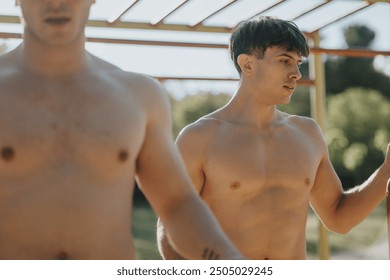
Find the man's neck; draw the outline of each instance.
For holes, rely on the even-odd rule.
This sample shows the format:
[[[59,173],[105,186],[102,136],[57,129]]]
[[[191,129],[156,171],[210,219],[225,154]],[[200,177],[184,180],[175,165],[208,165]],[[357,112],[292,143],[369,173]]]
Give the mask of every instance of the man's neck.
[[[240,120],[241,122],[251,124],[255,126],[260,128],[264,128],[272,126],[275,121],[277,121],[278,112],[275,105],[265,104],[258,98],[255,92],[251,92],[244,88],[240,87],[228,105],[230,111],[230,115],[236,115],[235,118]]]
[[[50,77],[50,76],[55,77],[68,76],[79,72],[85,69],[87,66],[88,55],[85,49],[85,41],[84,37],[79,40],[77,40],[70,44],[66,45],[56,46],[45,44],[36,40],[28,38],[28,35],[20,46],[18,51],[21,51],[22,64],[27,70],[40,75]]]

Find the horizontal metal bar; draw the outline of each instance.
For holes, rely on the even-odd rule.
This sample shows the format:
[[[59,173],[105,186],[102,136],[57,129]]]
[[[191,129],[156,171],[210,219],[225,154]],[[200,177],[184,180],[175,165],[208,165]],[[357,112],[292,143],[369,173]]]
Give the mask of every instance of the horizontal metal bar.
[[[222,44],[200,43],[187,42],[167,41],[158,41],[146,40],[124,39],[109,38],[93,37],[88,37],[87,40],[89,42],[104,43],[119,44],[142,45],[158,46],[181,47],[203,48],[220,49],[224,49],[228,48],[228,44]]]
[[[231,33],[232,28],[223,26],[208,26],[200,25],[191,27],[191,26],[179,24],[168,24],[162,23],[155,25],[145,22],[130,22],[118,21],[111,23],[105,20],[89,20],[87,23],[87,27],[109,28],[130,29],[152,30],[171,31],[200,32],[223,33]],[[20,19],[18,16],[0,15],[0,23],[20,24]]]
[[[323,48],[313,47],[315,48],[311,48],[310,52],[314,54],[318,54],[322,53],[324,54],[341,56],[358,57],[374,57],[378,55],[389,56],[390,56],[390,51],[373,50],[363,49],[333,49]]]
[[[185,76],[187,77],[181,76],[155,76],[153,77],[160,81],[173,80],[184,80],[203,81],[231,81],[236,82],[240,80],[237,78],[233,78],[213,77],[201,77]],[[314,81],[309,79],[310,78],[304,78],[297,81],[298,84],[304,86],[312,86],[314,85]]]

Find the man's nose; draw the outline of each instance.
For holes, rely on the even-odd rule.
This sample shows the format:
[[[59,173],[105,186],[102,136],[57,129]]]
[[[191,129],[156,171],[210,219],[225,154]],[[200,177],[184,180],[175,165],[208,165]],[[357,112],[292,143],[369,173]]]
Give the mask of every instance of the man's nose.
[[[63,7],[65,3],[69,1],[67,0],[45,0],[46,4],[51,8],[55,8],[54,9],[58,8]]]
[[[297,67],[296,65],[290,74],[289,77],[290,79],[294,79],[298,80],[302,78],[302,74],[301,73],[298,64]]]

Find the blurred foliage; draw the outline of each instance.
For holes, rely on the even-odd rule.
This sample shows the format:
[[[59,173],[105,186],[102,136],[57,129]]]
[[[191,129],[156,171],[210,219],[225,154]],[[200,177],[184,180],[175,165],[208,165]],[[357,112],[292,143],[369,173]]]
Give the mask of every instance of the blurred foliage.
[[[328,98],[328,128],[326,134],[326,138],[329,148],[331,159],[334,166],[344,185],[350,187],[361,183],[371,175],[373,171],[378,168],[383,161],[387,145],[390,140],[390,101],[377,91],[360,88],[350,88],[344,92]]]
[[[180,100],[176,100],[170,96],[173,121],[173,131],[175,138],[176,138],[181,129],[188,124],[193,122],[225,105],[231,97],[231,95],[222,93],[218,94],[201,92],[195,95],[189,95]]]
[[[375,32],[366,26],[362,25],[351,25],[344,29],[344,37],[347,44],[349,48],[363,48],[370,47],[370,46],[375,38]]]
[[[333,164],[344,185],[351,187],[364,181],[383,162],[384,154],[386,147],[390,140],[390,124],[389,120],[390,114],[390,77],[374,69],[373,58],[338,57],[329,59],[325,62],[326,88],[328,97],[328,128],[326,135]],[[358,48],[369,49],[375,37],[375,32],[363,25],[351,25],[344,30],[344,37],[349,48]]]
[[[328,94],[337,94],[344,91],[350,87],[363,87],[377,90],[389,99],[390,99],[390,78],[384,74],[377,71],[374,67],[373,58],[351,57],[333,57],[329,56],[325,63],[326,81],[326,87]],[[348,27],[344,31],[344,35],[348,48],[357,48],[369,49],[375,37],[375,32],[363,25],[353,25]]]
[[[373,65],[373,58],[367,58],[341,57],[343,58],[330,58],[325,62],[326,80],[326,87],[328,94],[336,94],[342,92],[350,87],[361,87],[374,89],[379,91],[390,100],[390,78],[384,74],[381,73],[376,70]]]

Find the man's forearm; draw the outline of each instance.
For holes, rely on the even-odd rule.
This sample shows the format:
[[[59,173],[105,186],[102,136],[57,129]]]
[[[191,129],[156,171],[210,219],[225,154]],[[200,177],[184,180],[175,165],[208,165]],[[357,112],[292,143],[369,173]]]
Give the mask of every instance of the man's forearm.
[[[345,221],[341,222],[350,229],[358,224],[367,217],[378,204],[385,198],[386,192],[386,186],[389,175],[388,171],[382,166],[377,170],[361,185],[350,190],[346,192],[343,200],[340,204],[339,208],[339,217]]]
[[[243,257],[223,231],[213,214],[199,196],[195,194],[186,198],[181,201],[180,205],[176,205],[170,209],[169,214],[160,218],[168,235],[169,240],[173,246],[173,249],[185,258],[190,259],[243,259]]]

